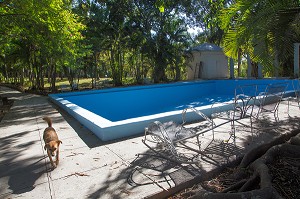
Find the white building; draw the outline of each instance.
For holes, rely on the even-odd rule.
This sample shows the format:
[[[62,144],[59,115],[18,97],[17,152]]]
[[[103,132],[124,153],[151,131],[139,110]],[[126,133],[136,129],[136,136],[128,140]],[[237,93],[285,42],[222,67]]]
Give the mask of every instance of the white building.
[[[188,61],[187,72],[188,80],[199,79],[217,79],[228,78],[229,71],[228,66],[228,59],[225,55],[221,47],[209,43],[205,43],[191,49],[191,55],[189,62]]]

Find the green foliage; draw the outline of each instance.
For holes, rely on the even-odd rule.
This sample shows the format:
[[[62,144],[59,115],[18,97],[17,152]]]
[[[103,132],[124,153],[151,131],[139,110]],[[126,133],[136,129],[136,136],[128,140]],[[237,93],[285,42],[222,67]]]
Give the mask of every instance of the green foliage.
[[[293,47],[293,43],[300,40],[299,11],[299,1],[293,0],[266,0],[262,1],[254,0],[244,0],[238,1],[222,0],[218,1],[212,0],[205,1],[189,0],[184,1],[174,0],[111,0],[107,1],[97,0],[11,0],[0,2],[0,72],[5,80],[15,76],[14,80],[24,83],[27,77],[33,87],[40,89],[49,83],[54,91],[58,77],[67,77],[70,85],[82,77],[90,77],[94,83],[100,78],[110,77],[116,86],[129,83],[136,84],[142,84],[145,78],[151,77],[154,82],[176,81],[184,79],[186,67],[184,53],[190,47],[198,43],[208,42],[224,46],[227,55],[239,60],[244,55],[249,54],[254,62],[263,63],[265,74],[272,75],[274,60],[287,69],[279,71],[283,74],[290,70]],[[192,38],[187,29],[196,26],[202,30],[197,36]],[[245,67],[241,66],[242,76]]]
[[[78,17],[71,11],[68,4],[61,0],[25,0],[23,1],[14,0],[1,3],[0,18],[0,23],[2,27],[10,27],[2,29],[5,32],[0,36],[1,44],[7,47],[2,49],[3,64],[8,67],[3,70],[9,70],[12,65],[15,70],[18,63],[22,63],[23,73],[29,74],[33,85],[38,88],[43,88],[44,84],[43,77],[45,72],[43,68],[48,67],[54,67],[58,69],[65,65],[72,66],[80,56],[85,53],[79,44],[83,38],[80,32],[86,27],[78,21]],[[53,69],[51,73],[56,73]]]
[[[266,0],[262,1],[254,0],[243,0],[235,2],[228,7],[223,9],[220,15],[220,18],[222,22],[222,29],[226,32],[223,42],[226,54],[236,59],[240,48],[244,54],[249,54],[252,60],[257,63],[261,63],[264,67],[265,72],[273,75],[275,59],[283,67],[287,69],[280,71],[289,71],[292,64],[291,60],[293,59],[293,43],[294,43],[300,40],[299,33],[299,8],[300,4],[299,1],[292,0],[282,1]]]
[[[188,41],[190,41],[190,37],[186,31],[186,24],[183,18],[179,14],[179,10],[182,9],[179,1],[156,1],[154,4],[153,1],[132,1],[117,0],[111,1],[86,2],[79,1],[75,9],[77,13],[81,13],[87,24],[87,31],[84,33],[87,39],[86,42],[91,46],[93,53],[97,57],[92,64],[95,67],[105,66],[113,78],[115,85],[119,85],[123,84],[123,78],[128,76],[135,77],[136,83],[142,83],[142,80],[151,74],[156,82],[165,81],[169,78],[166,73],[170,65],[175,65],[175,68],[184,67],[182,59],[175,58],[178,56],[182,57],[184,51],[188,46]],[[164,5],[164,12],[160,12],[158,7]],[[180,79],[180,74],[177,74],[175,78]],[[177,73],[182,70],[177,69]]]

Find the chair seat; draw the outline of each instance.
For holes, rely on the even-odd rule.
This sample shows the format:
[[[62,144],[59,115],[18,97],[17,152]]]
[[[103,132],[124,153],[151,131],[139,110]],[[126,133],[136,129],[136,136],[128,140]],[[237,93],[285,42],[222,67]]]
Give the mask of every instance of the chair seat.
[[[181,139],[187,138],[191,136],[195,135],[195,131],[194,131],[191,129],[184,128],[183,126],[172,121],[161,123],[156,121],[148,126],[146,131],[150,134],[153,135],[162,137],[162,131],[166,132],[168,137],[170,141],[175,142]]]

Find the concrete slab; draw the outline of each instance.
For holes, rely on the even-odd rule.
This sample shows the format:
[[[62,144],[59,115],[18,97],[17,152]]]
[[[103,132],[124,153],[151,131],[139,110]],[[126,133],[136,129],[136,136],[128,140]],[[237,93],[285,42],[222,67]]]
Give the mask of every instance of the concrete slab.
[[[136,154],[141,153],[146,153],[148,149],[145,145],[141,144],[142,137],[137,137],[139,138],[135,138],[124,140],[121,142],[117,142],[105,145],[106,147],[114,153],[116,154],[124,161],[130,162],[136,158]]]

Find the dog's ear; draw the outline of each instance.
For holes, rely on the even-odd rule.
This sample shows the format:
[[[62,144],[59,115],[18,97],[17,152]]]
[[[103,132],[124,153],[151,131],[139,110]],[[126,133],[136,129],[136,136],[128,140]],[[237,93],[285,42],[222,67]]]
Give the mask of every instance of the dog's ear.
[[[59,140],[57,141],[58,145],[62,144],[62,141]]]
[[[46,149],[49,148],[49,144],[47,143],[46,145],[45,143],[44,150],[48,150]]]

